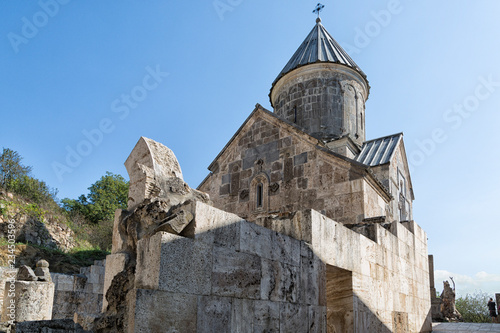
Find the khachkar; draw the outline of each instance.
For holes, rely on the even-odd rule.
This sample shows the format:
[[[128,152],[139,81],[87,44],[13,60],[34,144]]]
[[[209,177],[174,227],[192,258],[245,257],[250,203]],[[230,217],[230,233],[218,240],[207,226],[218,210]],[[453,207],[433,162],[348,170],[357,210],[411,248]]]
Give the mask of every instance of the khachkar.
[[[129,210],[116,212],[112,253],[106,260],[105,292],[107,301],[103,316],[95,322],[94,332],[158,332],[162,331],[197,332],[275,331],[288,332],[352,332],[356,331],[379,332],[401,331],[414,332],[430,332],[430,318],[429,281],[418,277],[428,277],[426,234],[415,223],[403,224],[395,221],[386,228],[373,224],[370,239],[312,210],[299,211],[292,219],[269,220],[267,228],[244,220],[236,215],[214,208],[205,194],[192,189],[183,181],[180,167],[174,155],[167,147],[147,138],[141,138],[125,163],[130,177]]]

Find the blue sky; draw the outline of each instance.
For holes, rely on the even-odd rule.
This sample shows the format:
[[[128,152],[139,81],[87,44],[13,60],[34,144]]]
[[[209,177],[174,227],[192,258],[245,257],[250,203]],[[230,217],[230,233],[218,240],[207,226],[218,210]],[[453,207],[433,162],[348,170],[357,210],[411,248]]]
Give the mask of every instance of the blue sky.
[[[127,175],[123,163],[141,135],[149,137],[170,147],[179,159],[186,181],[195,188],[208,173],[206,168],[258,103],[270,109],[268,94],[272,82],[315,24],[314,7],[318,1],[207,0],[188,3],[156,0],[144,1],[0,1],[0,145],[20,152],[26,165],[33,165],[33,175],[59,190],[59,197],[76,198],[107,171]],[[500,293],[500,269],[496,239],[499,229],[498,216],[494,213],[500,197],[500,181],[497,170],[500,159],[497,151],[500,96],[500,26],[498,1],[421,1],[399,0],[381,1],[355,0],[339,2],[324,2],[323,24],[368,76],[371,92],[366,107],[367,139],[403,132],[411,167],[415,195],[414,218],[428,233],[430,253],[434,254],[439,277],[456,276],[458,293],[480,290]]]

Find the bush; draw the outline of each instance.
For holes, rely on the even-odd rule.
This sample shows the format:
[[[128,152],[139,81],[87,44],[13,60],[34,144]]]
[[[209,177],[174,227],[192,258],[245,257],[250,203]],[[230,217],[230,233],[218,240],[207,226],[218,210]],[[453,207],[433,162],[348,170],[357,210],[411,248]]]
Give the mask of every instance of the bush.
[[[80,249],[93,249],[105,251],[109,251],[111,250],[114,220],[104,220],[97,224],[89,223],[83,215],[77,214],[73,214],[69,226],[74,231],[76,240]]]
[[[464,322],[481,323],[490,323],[491,319],[487,305],[488,301],[490,297],[488,294],[481,292],[477,292],[474,294],[468,294],[464,297],[456,298],[456,308],[461,314],[463,318]]]

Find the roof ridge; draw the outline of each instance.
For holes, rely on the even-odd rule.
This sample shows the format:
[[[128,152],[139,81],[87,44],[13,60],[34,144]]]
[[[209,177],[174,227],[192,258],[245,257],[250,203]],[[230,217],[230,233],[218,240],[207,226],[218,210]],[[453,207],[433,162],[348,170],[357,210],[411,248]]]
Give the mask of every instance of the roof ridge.
[[[391,137],[399,136],[400,135],[404,135],[404,133],[402,132],[398,132],[400,133],[396,133],[391,135],[387,135],[382,137],[376,138],[369,140],[368,140],[363,143],[363,145],[369,143],[373,141],[375,141]]]

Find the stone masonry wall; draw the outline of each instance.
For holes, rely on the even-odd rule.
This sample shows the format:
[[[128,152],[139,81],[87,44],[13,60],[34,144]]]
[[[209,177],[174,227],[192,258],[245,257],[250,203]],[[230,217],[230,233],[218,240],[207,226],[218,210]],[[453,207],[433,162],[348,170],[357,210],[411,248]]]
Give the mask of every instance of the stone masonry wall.
[[[129,332],[174,331],[189,332],[326,332],[326,301],[321,290],[321,282],[325,273],[324,266],[314,255],[305,243],[245,221],[238,217],[201,203],[196,204],[194,239],[161,232],[148,239],[140,240],[138,244],[135,297],[129,324]]]
[[[312,136],[326,140],[337,138],[348,135],[361,146],[365,139],[365,105],[368,94],[365,86],[359,83],[363,81],[358,73],[334,64],[315,64],[300,69],[282,78],[273,90],[272,96],[276,96],[272,102],[276,115],[301,127]]]
[[[55,273],[51,273],[52,280],[55,284],[55,291],[52,319],[74,319],[85,327],[90,323],[101,313],[103,301],[103,293],[105,270],[105,260],[98,261],[96,260],[93,265],[86,267],[80,269],[80,274],[76,275],[71,275]]]
[[[404,160],[404,153],[402,141],[398,146],[390,163],[378,166],[372,168],[373,171],[394,198],[390,203],[388,207],[387,221],[400,221],[401,219],[400,209],[404,201],[405,208],[405,212],[403,220],[413,220],[413,195],[410,176],[406,168],[406,163]],[[404,178],[404,188],[401,186],[399,172]]]
[[[216,207],[236,214],[250,220],[269,214],[285,214],[303,209],[314,209],[337,221],[344,223],[360,223],[364,218],[386,215],[386,203],[367,181],[363,177],[365,170],[317,148],[316,142],[304,138],[304,134],[280,127],[276,118],[258,116],[248,122],[245,130],[235,139],[235,143],[224,152],[211,167],[212,174],[198,188],[208,194]],[[263,199],[261,208],[256,205],[258,183],[263,185]]]
[[[351,332],[430,332],[430,303],[426,238],[424,232],[414,223],[408,224],[408,228],[397,222],[392,224],[390,231],[376,226],[376,242],[350,230],[314,211],[305,212],[301,225],[297,225],[293,233],[302,239],[297,239],[245,221],[235,216],[198,202],[196,206],[194,239],[162,232],[138,242],[136,285],[129,315],[129,332],[145,332],[165,329],[194,332],[276,331],[285,332],[324,332],[328,331]],[[339,314],[340,307],[344,313]]]

